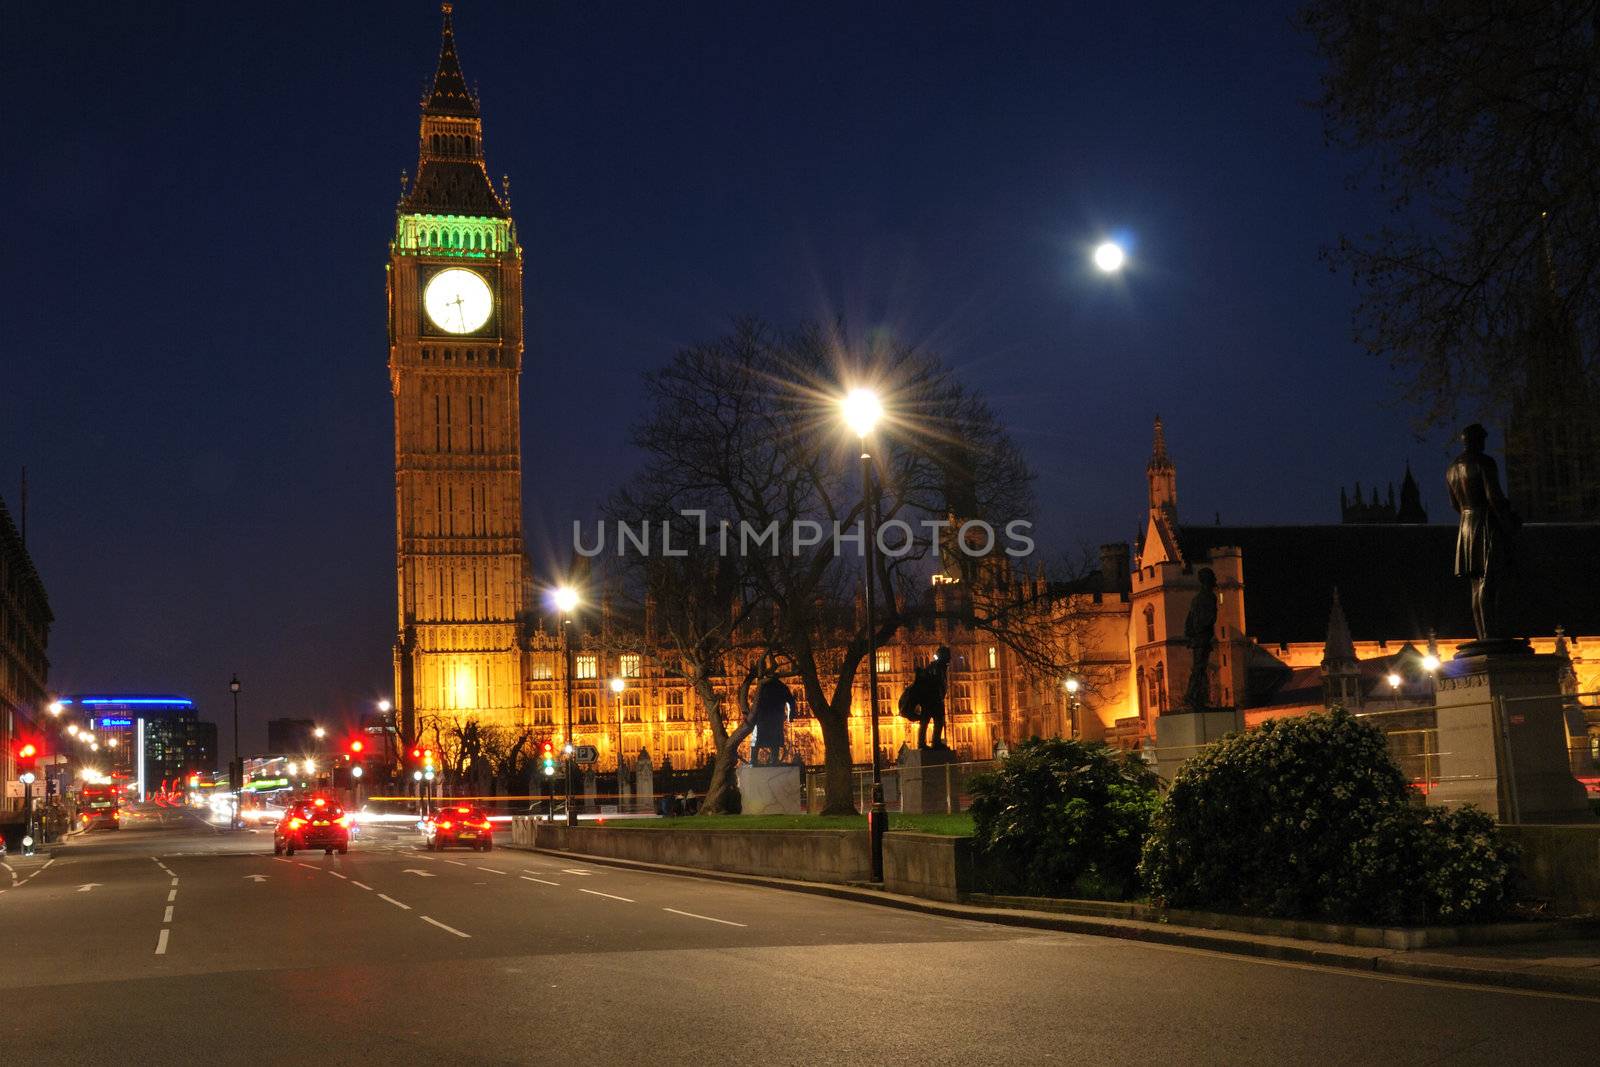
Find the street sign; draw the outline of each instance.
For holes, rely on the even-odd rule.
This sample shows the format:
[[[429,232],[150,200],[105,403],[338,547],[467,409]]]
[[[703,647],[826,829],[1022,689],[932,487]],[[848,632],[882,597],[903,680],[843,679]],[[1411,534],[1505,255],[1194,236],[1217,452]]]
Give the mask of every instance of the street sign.
[[[596,746],[590,745],[575,745],[573,751],[573,760],[581,764],[598,762],[598,751]]]

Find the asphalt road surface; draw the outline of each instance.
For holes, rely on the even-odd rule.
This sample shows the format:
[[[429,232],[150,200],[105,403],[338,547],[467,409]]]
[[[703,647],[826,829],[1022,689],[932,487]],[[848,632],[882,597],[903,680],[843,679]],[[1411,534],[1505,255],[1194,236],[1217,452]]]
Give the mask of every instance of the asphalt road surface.
[[[345,855],[272,856],[270,832],[218,833],[191,819],[174,817],[78,838],[49,859],[13,857],[0,872],[0,1043],[8,1063],[435,1063],[756,1064],[1214,1063],[1557,1064],[1592,1061],[1600,1044],[1600,1002],[1368,975],[1053,932],[1031,932],[795,893],[589,865],[521,851],[423,853],[401,830],[370,832]]]

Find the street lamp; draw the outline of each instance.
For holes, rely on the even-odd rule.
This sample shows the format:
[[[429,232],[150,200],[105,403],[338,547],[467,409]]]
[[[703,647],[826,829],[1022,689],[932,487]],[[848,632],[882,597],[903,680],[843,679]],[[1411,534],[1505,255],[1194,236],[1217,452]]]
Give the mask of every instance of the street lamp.
[[[317,740],[323,740],[326,736],[326,732],[325,728],[319,725],[314,728],[313,735]]]
[[[618,812],[621,812],[623,773],[623,732],[621,696],[627,684],[621,676],[610,679],[609,688],[613,694],[615,715],[617,727],[616,772],[616,785]]]
[[[392,709],[392,705],[390,701],[386,699],[380,699],[377,703],[377,709],[382,713],[387,714]]]
[[[242,686],[235,673],[230,679],[229,688],[232,695],[233,705],[233,763],[230,774],[230,783],[234,797],[232,822],[230,827],[237,829],[240,825],[240,801],[243,785],[243,769],[240,757],[238,716],[239,696]]]
[[[1077,695],[1082,685],[1078,678],[1070,676],[1063,681],[1064,688],[1068,695],[1071,735],[1075,740],[1079,736],[1078,713],[1078,702]]]
[[[842,401],[842,414],[847,426],[859,436],[861,447],[861,472],[867,543],[865,593],[869,703],[871,722],[872,791],[868,822],[872,880],[883,881],[883,841],[887,826],[887,814],[882,787],[875,626],[875,593],[877,518],[876,494],[872,479],[872,461],[867,441],[884,412],[875,391],[858,387],[850,391]]]
[[[568,826],[575,826],[577,822],[573,801],[573,780],[572,759],[574,747],[572,743],[573,731],[572,707],[573,703],[573,663],[570,630],[572,615],[580,601],[577,591],[569,585],[562,585],[556,589],[553,596],[554,604],[561,613],[561,628],[565,683],[565,732],[564,751],[566,806],[566,820]]]
[[[53,716],[58,716],[62,713],[64,706],[60,700],[53,700],[47,707],[48,712]]]

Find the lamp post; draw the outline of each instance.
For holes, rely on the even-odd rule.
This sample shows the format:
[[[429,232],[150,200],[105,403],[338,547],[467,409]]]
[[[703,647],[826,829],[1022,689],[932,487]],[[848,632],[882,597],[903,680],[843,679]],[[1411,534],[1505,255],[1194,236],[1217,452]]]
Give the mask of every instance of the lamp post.
[[[1076,740],[1079,736],[1078,711],[1078,700],[1077,695],[1082,685],[1078,678],[1069,676],[1064,683],[1064,688],[1068,695],[1071,737]]]
[[[233,768],[230,777],[234,798],[231,828],[237,829],[240,825],[240,800],[243,788],[243,769],[240,755],[238,713],[241,684],[235,673],[229,683],[233,704]]]
[[[621,814],[623,785],[623,731],[621,697],[626,684],[622,677],[618,676],[610,680],[609,687],[613,695],[617,734],[616,765],[616,781],[618,813]]]
[[[871,724],[872,792],[868,821],[872,879],[879,882],[883,881],[883,841],[887,826],[887,814],[882,786],[875,630],[875,593],[877,518],[876,493],[872,478],[872,460],[868,447],[868,439],[882,414],[881,405],[875,393],[868,389],[858,388],[850,391],[842,403],[844,420],[859,437],[861,446],[861,472],[866,535],[865,596],[869,701]]]
[[[568,826],[575,826],[577,822],[573,801],[573,781],[572,758],[574,753],[572,708],[573,704],[573,665],[570,630],[572,614],[579,602],[579,596],[573,587],[563,585],[555,591],[554,602],[562,616],[561,627],[565,682],[565,736],[563,749],[565,772],[566,820]]]

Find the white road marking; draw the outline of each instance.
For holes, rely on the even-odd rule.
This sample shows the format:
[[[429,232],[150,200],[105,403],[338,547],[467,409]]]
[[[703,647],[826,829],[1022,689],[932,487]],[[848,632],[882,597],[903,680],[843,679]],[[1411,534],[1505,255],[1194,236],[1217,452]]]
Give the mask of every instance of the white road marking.
[[[372,891],[372,887],[358,881],[351,879],[351,884],[368,891]]]
[[[663,910],[677,915],[695,918],[731,926],[746,928],[748,924],[745,924],[684,911],[664,906]]]
[[[424,871],[420,869],[403,869],[401,873],[411,873],[421,877],[427,878],[436,877],[430,872]]]
[[[411,907],[385,894],[379,893],[379,898],[405,910],[411,910]]]
[[[288,863],[293,863],[296,862],[282,857],[274,856],[274,861]]]
[[[244,876],[244,880],[251,880],[258,884],[267,880],[269,876],[258,874],[252,874]]]
[[[501,875],[507,875],[509,872],[503,870],[479,866],[478,865],[477,869],[491,873],[495,873]]]
[[[437,927],[464,939],[470,938],[470,935],[438,921],[426,915],[420,917],[425,921]]]
[[[308,864],[301,862],[297,862],[297,865],[309,869],[315,870],[319,870],[320,868],[314,865]]]
[[[162,920],[164,924],[170,924],[173,919],[174,905],[168,904],[165,908],[164,916]]]
[[[344,880],[348,880],[346,875],[343,874],[336,871],[329,870],[327,873],[337,878]]]
[[[170,889],[167,899],[167,902],[170,903],[174,901],[176,896],[176,889]]]
[[[169,929],[164,927],[160,931],[157,945],[155,951],[156,955],[166,955],[169,936]]]
[[[170,885],[176,887],[179,883],[179,879],[175,876],[170,879]]]
[[[577,891],[589,894],[625,902],[631,903],[636,901],[631,899],[603,892],[586,889],[580,889]]]
[[[90,892],[94,888],[104,884],[102,883],[86,883],[77,887],[77,892]]]
[[[589,876],[592,872],[588,870],[580,869],[562,869],[563,873],[567,873],[582,876]]]
[[[459,861],[449,860],[447,859],[443,861],[451,864],[464,867],[469,865]]]
[[[535,882],[551,886],[559,886],[560,883],[526,875],[519,876],[524,880]]]

